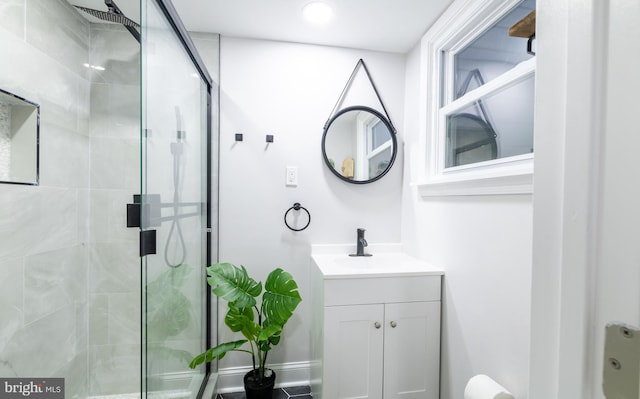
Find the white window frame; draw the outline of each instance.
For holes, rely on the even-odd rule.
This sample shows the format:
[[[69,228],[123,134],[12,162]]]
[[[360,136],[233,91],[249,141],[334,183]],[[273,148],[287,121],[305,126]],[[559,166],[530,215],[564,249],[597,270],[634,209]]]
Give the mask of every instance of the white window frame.
[[[470,105],[479,99],[514,85],[535,74],[535,57],[523,62],[496,78],[453,101],[454,56],[523,1],[521,0],[456,0],[425,35],[421,42],[421,80],[420,84],[421,102],[421,140],[420,145],[423,150],[420,181],[417,185],[421,196],[519,194],[529,194],[533,192],[533,153],[503,158],[454,167],[445,168],[446,116]]]
[[[358,153],[357,160],[356,174],[355,178],[361,180],[367,180],[373,178],[369,173],[370,162],[371,158],[392,147],[392,142],[391,138],[374,149],[372,149],[372,129],[375,124],[383,122],[374,115],[367,112],[360,112],[357,117],[357,151]]]

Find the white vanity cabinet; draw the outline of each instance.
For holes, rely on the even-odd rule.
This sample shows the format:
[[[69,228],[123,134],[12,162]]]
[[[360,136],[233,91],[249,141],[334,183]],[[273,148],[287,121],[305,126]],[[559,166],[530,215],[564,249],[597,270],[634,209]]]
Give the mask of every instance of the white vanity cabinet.
[[[312,392],[314,399],[337,399],[356,398],[379,399],[437,399],[439,395],[440,302],[442,272],[403,254],[385,255],[376,260],[352,260],[359,265],[350,270],[349,260],[344,261],[348,265],[335,271],[325,262],[331,262],[331,256],[313,256],[312,277],[313,292],[312,299],[315,324],[312,333],[312,349],[314,362],[312,368]],[[378,263],[407,261],[412,260],[411,267],[385,268]]]

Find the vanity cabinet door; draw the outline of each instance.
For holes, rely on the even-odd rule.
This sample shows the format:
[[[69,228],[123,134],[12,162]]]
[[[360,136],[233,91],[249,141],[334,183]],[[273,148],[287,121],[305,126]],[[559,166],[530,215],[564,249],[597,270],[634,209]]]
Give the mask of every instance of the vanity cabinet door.
[[[384,398],[403,399],[439,399],[439,355],[440,333],[440,302],[421,302],[386,304],[385,309],[384,342]]]
[[[325,348],[325,355],[323,361],[324,374],[323,387],[323,397],[334,399],[359,398],[366,399],[382,399],[383,368],[384,316],[384,305],[380,304],[364,305],[333,306],[325,307],[324,312],[325,321],[324,326]]]

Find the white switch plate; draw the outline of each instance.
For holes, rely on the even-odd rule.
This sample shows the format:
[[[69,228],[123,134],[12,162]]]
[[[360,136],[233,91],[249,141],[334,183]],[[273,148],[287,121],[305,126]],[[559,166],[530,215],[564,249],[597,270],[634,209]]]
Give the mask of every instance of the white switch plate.
[[[603,391],[607,399],[636,399],[640,397],[640,386],[639,382],[640,372],[640,329],[623,323],[610,323],[606,327],[603,381]]]
[[[298,184],[298,168],[295,166],[287,166],[286,169],[286,186],[297,186]]]

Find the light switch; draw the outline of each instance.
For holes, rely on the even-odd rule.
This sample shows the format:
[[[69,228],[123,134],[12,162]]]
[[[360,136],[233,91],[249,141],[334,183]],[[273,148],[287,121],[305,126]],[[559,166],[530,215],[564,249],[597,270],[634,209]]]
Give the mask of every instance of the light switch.
[[[286,186],[294,186],[294,187],[298,185],[298,168],[295,166],[287,166],[286,169]]]

